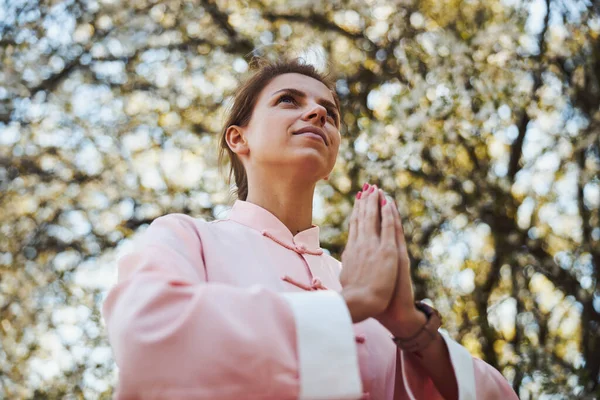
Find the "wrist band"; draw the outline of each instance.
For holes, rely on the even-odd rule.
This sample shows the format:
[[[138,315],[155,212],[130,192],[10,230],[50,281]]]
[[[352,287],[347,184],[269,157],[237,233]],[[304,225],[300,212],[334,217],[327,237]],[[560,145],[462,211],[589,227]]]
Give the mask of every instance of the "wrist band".
[[[393,337],[392,339],[397,346],[403,350],[410,352],[418,352],[426,348],[435,339],[438,334],[437,330],[441,327],[441,316],[437,310],[423,302],[417,301],[415,303],[415,307],[426,315],[427,321],[418,332],[408,338]]]

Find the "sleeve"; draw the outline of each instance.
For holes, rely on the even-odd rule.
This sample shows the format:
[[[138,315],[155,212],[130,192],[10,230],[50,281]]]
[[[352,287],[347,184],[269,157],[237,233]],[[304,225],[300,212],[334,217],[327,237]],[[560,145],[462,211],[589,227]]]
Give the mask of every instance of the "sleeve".
[[[493,367],[481,360],[471,356],[467,349],[453,340],[445,332],[440,331],[448,349],[451,361],[457,380],[459,392],[459,400],[519,400],[508,381]],[[404,390],[395,393],[404,392],[407,399],[414,400],[443,400],[432,381],[428,378],[426,373],[412,358],[405,355],[403,351],[398,350],[397,362],[400,366],[396,375],[396,386],[401,385]]]
[[[362,390],[352,323],[344,301],[335,291],[318,291],[302,293],[279,293],[259,287],[240,288],[218,283],[207,283],[200,236],[195,219],[184,215],[173,214],[156,219],[142,236],[134,251],[118,260],[118,283],[109,293],[103,305],[103,313],[115,359],[119,369],[119,382],[116,394],[117,399],[323,399],[360,399]]]

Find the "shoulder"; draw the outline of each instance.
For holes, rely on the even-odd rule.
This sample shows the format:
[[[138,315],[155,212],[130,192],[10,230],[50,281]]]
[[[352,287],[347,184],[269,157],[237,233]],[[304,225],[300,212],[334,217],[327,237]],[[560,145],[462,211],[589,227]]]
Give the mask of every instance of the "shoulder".
[[[207,235],[225,225],[229,219],[208,221],[204,218],[196,217],[180,213],[171,213],[159,217],[153,220],[149,226],[144,236],[153,235],[179,237],[179,238],[192,236],[199,240],[203,235]]]
[[[187,276],[191,279],[198,279],[197,270],[197,265],[201,265],[202,261],[203,246],[200,233],[202,225],[207,222],[184,214],[173,213],[161,216],[153,220],[148,227],[133,238],[131,245],[118,258],[119,282],[131,277],[134,272],[143,270],[148,271],[162,270],[176,271],[183,276]]]
[[[182,213],[171,213],[159,217],[153,220],[148,229],[154,231],[161,230],[182,231],[180,230],[189,231],[197,231],[202,224],[208,223],[202,219],[193,217]]]
[[[185,214],[177,213],[171,213],[159,217],[153,220],[142,236],[142,243],[159,242],[166,244],[187,243],[191,241],[199,241],[203,229],[210,223],[200,218],[196,218]]]

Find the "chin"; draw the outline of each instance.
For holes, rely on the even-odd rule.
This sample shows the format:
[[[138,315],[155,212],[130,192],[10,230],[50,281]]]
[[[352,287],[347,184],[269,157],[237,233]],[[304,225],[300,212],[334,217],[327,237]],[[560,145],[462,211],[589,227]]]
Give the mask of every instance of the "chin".
[[[301,175],[303,179],[315,181],[316,182],[322,179],[326,176],[332,172],[333,166],[325,162],[322,158],[318,160],[313,159],[307,159],[301,160],[297,163],[298,167],[298,171],[299,175]]]

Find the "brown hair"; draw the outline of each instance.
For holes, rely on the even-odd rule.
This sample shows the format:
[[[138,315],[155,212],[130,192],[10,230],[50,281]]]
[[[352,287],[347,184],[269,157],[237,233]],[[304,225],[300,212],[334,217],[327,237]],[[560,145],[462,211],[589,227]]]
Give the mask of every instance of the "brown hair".
[[[248,193],[248,184],[246,172],[241,161],[229,147],[226,140],[226,133],[228,128],[233,125],[243,127],[249,123],[258,97],[263,88],[279,75],[290,73],[295,73],[304,75],[320,81],[333,92],[334,100],[339,112],[340,106],[338,97],[335,91],[335,84],[328,75],[320,72],[312,65],[306,63],[300,58],[290,60],[268,61],[260,59],[254,62],[256,71],[235,92],[232,105],[227,114],[226,121],[222,130],[219,146],[219,166],[223,161],[226,153],[229,157],[231,164],[229,175],[229,182],[234,175],[237,191],[237,197],[241,200],[246,200]]]

